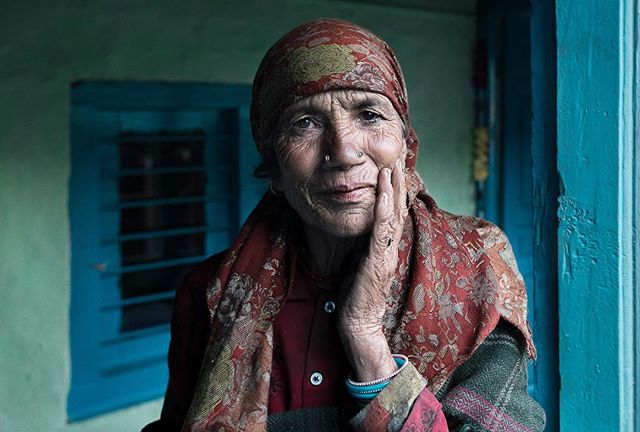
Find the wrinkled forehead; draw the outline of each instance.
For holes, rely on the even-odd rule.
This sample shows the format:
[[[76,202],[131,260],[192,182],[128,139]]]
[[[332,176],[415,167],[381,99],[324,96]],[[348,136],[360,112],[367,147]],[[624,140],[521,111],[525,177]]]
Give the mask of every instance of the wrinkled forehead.
[[[350,89],[376,93],[386,96],[400,116],[408,123],[408,109],[404,81],[398,62],[391,48],[382,40],[369,31],[349,22],[336,20],[319,20],[304,24],[290,31],[268,51],[259,68],[254,81],[251,116],[254,138],[261,152],[280,115],[286,108],[307,97],[329,91]]]
[[[380,112],[390,117],[400,117],[387,97],[381,94],[365,91],[348,89],[350,90],[333,90],[315,94],[299,99],[284,109],[280,116],[282,118],[286,118],[299,113],[307,113],[337,111],[359,111],[370,109]]]

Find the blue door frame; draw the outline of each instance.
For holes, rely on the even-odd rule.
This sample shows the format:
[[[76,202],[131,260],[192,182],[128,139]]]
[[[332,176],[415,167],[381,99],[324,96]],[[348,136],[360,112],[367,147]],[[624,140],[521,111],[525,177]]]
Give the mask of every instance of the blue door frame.
[[[531,3],[531,23],[530,27],[531,41],[531,158],[533,243],[534,286],[541,294],[534,297],[530,303],[535,321],[541,322],[541,315],[545,314],[547,319],[545,325],[536,327],[538,354],[537,368],[539,372],[536,378],[542,378],[535,384],[544,397],[544,403],[547,419],[547,432],[560,431],[559,406],[560,376],[559,371],[558,322],[558,306],[557,199],[559,195],[559,183],[556,165],[557,154],[556,143],[556,69],[555,6],[553,0],[536,0]]]
[[[558,255],[559,349],[561,385],[560,394],[560,426],[563,431],[634,431],[638,428],[636,402],[637,356],[638,254],[638,237],[633,234],[640,220],[638,207],[638,148],[640,141],[638,134],[638,75],[640,56],[638,50],[639,0],[555,0],[557,47],[557,169],[560,180],[559,203]]]

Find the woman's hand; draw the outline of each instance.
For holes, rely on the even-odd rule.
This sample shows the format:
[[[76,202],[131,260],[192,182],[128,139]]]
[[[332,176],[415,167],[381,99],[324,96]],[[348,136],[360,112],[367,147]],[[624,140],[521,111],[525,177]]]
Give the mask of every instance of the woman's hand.
[[[406,204],[406,193],[403,162],[399,160],[392,169],[386,167],[381,169],[378,176],[378,190],[374,212],[374,223],[368,247],[350,285],[345,287],[338,319],[338,329],[341,336],[343,345],[359,380],[366,381],[376,379],[392,373],[396,368],[385,337],[382,331],[382,322],[386,307],[386,301],[398,262],[398,246],[402,233],[405,218],[408,212]]]

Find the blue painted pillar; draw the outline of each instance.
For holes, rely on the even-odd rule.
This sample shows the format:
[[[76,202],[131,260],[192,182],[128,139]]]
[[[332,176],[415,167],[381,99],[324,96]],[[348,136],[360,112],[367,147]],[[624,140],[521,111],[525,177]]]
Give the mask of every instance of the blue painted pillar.
[[[637,29],[637,0],[556,0],[557,50],[557,166],[561,184],[558,213],[559,316],[560,394],[560,425],[562,431],[634,431],[634,391],[635,301],[633,263],[633,223],[639,221],[632,205],[639,198],[633,190],[633,180],[638,161],[634,148],[638,143],[632,132],[638,115],[633,100],[636,93],[634,40]]]

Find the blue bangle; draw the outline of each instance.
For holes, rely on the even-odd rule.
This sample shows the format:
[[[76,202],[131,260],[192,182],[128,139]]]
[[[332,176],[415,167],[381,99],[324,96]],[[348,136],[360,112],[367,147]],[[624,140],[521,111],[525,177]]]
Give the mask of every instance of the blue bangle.
[[[348,392],[354,398],[362,400],[370,400],[376,397],[390,382],[392,378],[396,376],[407,362],[407,357],[400,355],[394,355],[393,357],[398,369],[389,376],[381,379],[372,381],[365,383],[357,383],[348,378],[345,381]]]
[[[401,357],[394,355],[394,357],[393,357],[395,362],[398,367],[399,368],[400,368],[409,360],[405,357]]]
[[[358,395],[350,394],[353,398],[354,398],[359,401],[369,401],[373,399],[378,396],[379,392],[375,393],[367,394],[356,394]]]
[[[388,385],[390,381],[385,381],[373,385],[363,386],[356,386],[352,384],[349,380],[346,380],[346,385],[348,390],[350,394],[358,394],[371,393],[373,392],[378,393]]]

